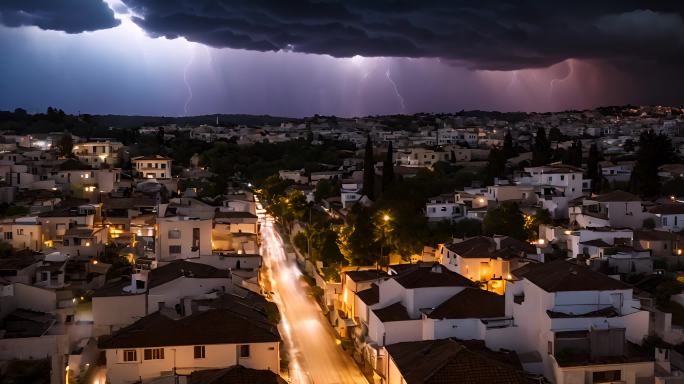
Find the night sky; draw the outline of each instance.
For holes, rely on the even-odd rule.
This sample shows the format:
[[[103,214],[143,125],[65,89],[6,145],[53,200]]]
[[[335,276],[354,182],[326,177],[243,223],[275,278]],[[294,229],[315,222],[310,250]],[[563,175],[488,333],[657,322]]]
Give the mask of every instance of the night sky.
[[[217,113],[239,113],[299,116],[318,114],[345,116],[425,112],[447,112],[472,109],[511,111],[552,111],[629,103],[681,105],[684,101],[684,1],[601,1],[429,0],[413,1],[367,0],[1,0],[0,9],[0,109],[26,108],[30,111],[44,111],[50,104],[70,112],[181,116]]]

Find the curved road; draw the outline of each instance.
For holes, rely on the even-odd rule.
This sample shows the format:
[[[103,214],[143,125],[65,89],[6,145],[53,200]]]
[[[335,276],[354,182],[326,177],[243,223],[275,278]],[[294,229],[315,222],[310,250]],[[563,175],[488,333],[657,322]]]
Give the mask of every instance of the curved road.
[[[263,258],[266,290],[273,291],[273,299],[279,307],[282,319],[280,326],[289,360],[290,382],[296,384],[367,384],[367,381],[351,357],[338,346],[332,328],[315,302],[308,294],[306,283],[300,280],[301,273],[293,260],[288,260],[285,253],[282,239],[274,227],[273,218],[259,210],[262,243],[261,254]]]

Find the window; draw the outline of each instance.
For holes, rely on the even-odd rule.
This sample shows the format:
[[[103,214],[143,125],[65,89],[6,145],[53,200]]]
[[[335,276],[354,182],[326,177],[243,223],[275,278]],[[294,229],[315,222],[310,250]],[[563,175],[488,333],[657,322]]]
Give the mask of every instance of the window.
[[[152,348],[150,349],[144,349],[144,360],[155,360],[164,359],[164,349],[162,348]]]
[[[197,359],[204,359],[205,357],[205,346],[194,346],[194,358]]]
[[[162,163],[161,165],[161,169],[166,169],[166,163]]]
[[[137,351],[135,350],[124,350],[123,353],[123,361],[126,362],[133,362],[137,361]]]
[[[24,234],[24,230],[23,228],[19,228],[18,230],[17,228],[17,235],[22,235]]]
[[[622,380],[621,379],[621,370],[611,370],[609,371],[605,371],[593,372],[593,383],[608,383]]]
[[[554,354],[553,353],[553,342],[551,341],[547,341],[547,353],[550,355]]]
[[[447,210],[447,208],[445,207],[441,207],[441,211],[444,212],[448,211]]]
[[[10,232],[4,232],[4,240],[12,240],[13,236],[13,232],[9,231]]]
[[[181,237],[181,231],[176,229],[172,230],[169,230],[168,233],[168,238],[171,239],[180,239]]]
[[[249,358],[250,356],[250,346],[248,345],[240,345],[239,356],[241,358]]]
[[[169,248],[169,253],[172,254],[180,254],[181,252],[181,246],[179,245],[170,245]]]
[[[561,175],[560,178],[561,181],[564,181],[565,179],[565,175]]]

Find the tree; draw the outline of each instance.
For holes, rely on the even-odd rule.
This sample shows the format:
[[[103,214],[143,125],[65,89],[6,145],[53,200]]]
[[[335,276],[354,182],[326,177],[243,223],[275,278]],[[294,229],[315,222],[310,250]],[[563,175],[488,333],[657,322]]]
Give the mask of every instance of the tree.
[[[374,164],[373,147],[372,140],[368,134],[365,149],[364,161],[363,178],[363,187],[362,194],[367,196],[370,200],[374,200],[374,189],[375,175]]]
[[[348,223],[340,228],[337,241],[339,249],[349,264],[354,266],[365,265],[373,265],[378,261],[379,253],[379,245],[374,237],[375,227],[372,221],[372,212],[369,208],[359,204],[355,204],[352,208],[347,218]]]
[[[587,177],[591,180],[592,186],[592,192],[599,192],[601,188],[602,177],[599,163],[601,159],[601,156],[599,152],[598,147],[596,143],[592,143],[588,154],[587,165]]]
[[[73,157],[73,138],[70,133],[65,131],[61,136],[58,143],[58,147],[59,155],[65,157]]]
[[[548,164],[550,162],[552,155],[552,151],[544,129],[543,127],[539,127],[536,134],[535,139],[532,150],[532,166],[539,166]]]
[[[582,167],[582,148],[580,140],[575,140],[571,146],[566,152],[563,161],[563,163],[574,166],[578,167]]]
[[[661,165],[669,163],[675,159],[674,151],[670,138],[662,134],[656,134],[652,129],[641,133],[636,154],[636,163],[633,169],[630,180],[630,187],[631,191],[644,197],[654,197],[660,195],[660,180],[658,174],[658,169]]]
[[[525,229],[527,233],[527,238],[530,240],[538,239],[539,235],[539,226],[543,224],[552,224],[552,219],[550,213],[547,209],[543,209],[538,211],[535,215],[524,215],[525,223]]]
[[[486,236],[499,235],[505,235],[513,237],[520,240],[525,240],[529,237],[525,227],[525,220],[523,214],[520,212],[516,203],[504,202],[500,206],[489,211],[484,218],[482,226],[483,232]]]
[[[558,127],[552,127],[549,131],[548,140],[552,142],[555,141],[560,141],[563,139],[563,135]]]
[[[382,186],[384,192],[393,182],[394,180],[394,171],[393,152],[392,141],[389,141],[386,157],[383,163]]]
[[[518,154],[515,148],[514,148],[512,136],[510,131],[509,129],[504,137],[503,149],[504,157],[507,159],[509,159],[518,155]]]
[[[458,221],[451,225],[451,231],[454,236],[463,237],[468,237],[477,236],[482,234],[482,221],[475,219],[465,218]]]
[[[505,172],[506,163],[506,159],[503,151],[497,147],[491,147],[488,157],[488,161],[486,167],[486,174],[488,183],[492,183],[495,178],[502,177]]]

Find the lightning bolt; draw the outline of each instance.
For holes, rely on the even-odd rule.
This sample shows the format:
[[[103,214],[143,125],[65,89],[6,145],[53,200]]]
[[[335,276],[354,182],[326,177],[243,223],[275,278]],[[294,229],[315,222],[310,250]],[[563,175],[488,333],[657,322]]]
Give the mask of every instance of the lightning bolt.
[[[406,113],[406,108],[405,101],[402,95],[401,95],[395,82],[391,76],[390,68],[388,65],[388,67],[385,74],[387,79],[391,84],[393,88],[395,94],[400,103],[401,107],[402,113]]]
[[[573,60],[568,60],[568,66],[569,70],[565,77],[559,78],[555,78],[550,81],[549,86],[549,97],[552,97],[554,92],[554,87],[557,82],[562,82],[566,80],[572,76],[574,71],[573,64]]]
[[[188,115],[188,107],[193,97],[192,88],[188,79],[188,71],[190,67],[194,61],[195,57],[195,51],[192,49],[192,53],[187,63],[185,64],[183,72],[183,80],[185,85],[187,89],[188,95],[184,105],[184,115]]]

